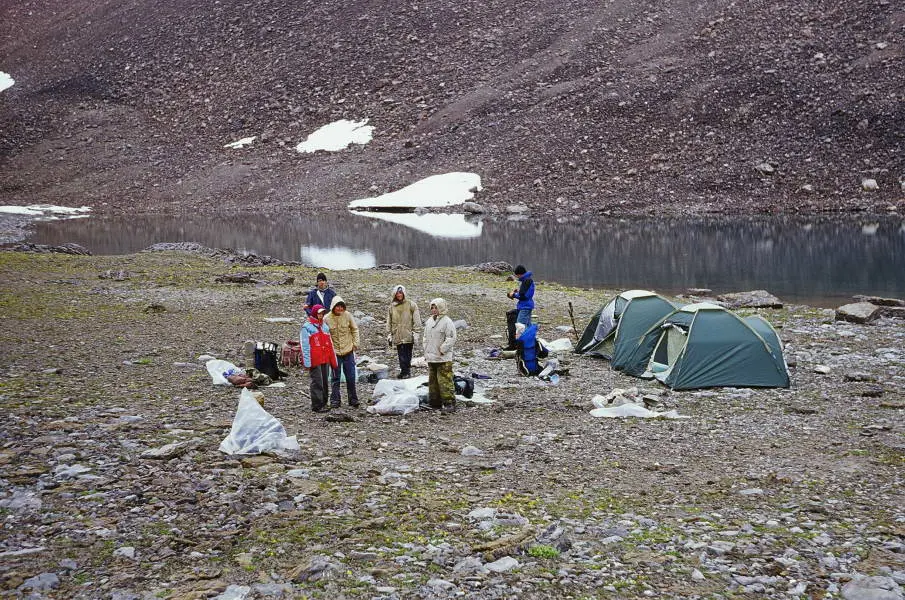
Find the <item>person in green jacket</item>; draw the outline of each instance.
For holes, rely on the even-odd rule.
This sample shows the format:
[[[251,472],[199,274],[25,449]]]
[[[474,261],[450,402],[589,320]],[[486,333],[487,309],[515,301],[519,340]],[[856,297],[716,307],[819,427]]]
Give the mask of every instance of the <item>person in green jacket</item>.
[[[414,344],[418,334],[422,329],[422,322],[417,304],[406,297],[406,288],[402,285],[394,285],[393,290],[393,297],[388,311],[387,326],[387,341],[389,345],[396,347],[400,370],[397,378],[404,379],[411,376],[411,364]]]

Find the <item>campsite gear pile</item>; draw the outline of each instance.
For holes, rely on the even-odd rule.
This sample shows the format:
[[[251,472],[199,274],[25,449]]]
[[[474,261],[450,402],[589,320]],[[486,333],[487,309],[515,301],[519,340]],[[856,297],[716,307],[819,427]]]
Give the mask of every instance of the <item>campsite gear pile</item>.
[[[243,389],[241,393],[237,410],[229,435],[222,441],[219,447],[220,451],[230,455],[241,454],[257,454],[269,451],[278,451],[299,450],[299,445],[295,436],[288,436],[282,423],[263,408],[263,402],[251,391]]]
[[[598,311],[584,332],[576,348],[577,353],[608,358],[615,369],[636,377],[655,378],[675,391],[714,387],[790,387],[790,380],[779,337],[769,322],[757,315],[741,317],[721,306],[704,302],[677,307],[657,294],[643,290],[629,290],[618,295]]]

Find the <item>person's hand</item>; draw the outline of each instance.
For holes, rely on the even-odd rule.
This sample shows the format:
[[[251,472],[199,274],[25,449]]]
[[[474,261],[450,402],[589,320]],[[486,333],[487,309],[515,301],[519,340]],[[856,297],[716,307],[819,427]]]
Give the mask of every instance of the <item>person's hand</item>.
[[[359,347],[358,346],[353,344],[352,349],[353,352],[357,352],[359,349]]]
[[[508,298],[513,299],[514,292],[510,291],[506,294]]]
[[[393,336],[388,334],[386,338],[388,346],[392,346],[393,342]]]

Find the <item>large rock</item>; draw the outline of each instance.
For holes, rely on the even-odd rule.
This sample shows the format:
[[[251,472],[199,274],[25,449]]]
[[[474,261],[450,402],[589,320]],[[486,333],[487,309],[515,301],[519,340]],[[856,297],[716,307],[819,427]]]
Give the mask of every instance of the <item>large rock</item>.
[[[842,588],[842,597],[846,600],[903,600],[903,595],[901,587],[890,577],[862,577],[851,581]]]
[[[731,309],[740,308],[782,308],[782,301],[765,290],[753,290],[753,291],[730,293],[718,296],[718,300],[725,303],[727,307]]]
[[[882,314],[881,308],[871,303],[865,302],[858,302],[844,305],[836,309],[835,316],[835,320],[864,324],[872,322],[879,318]]]
[[[880,306],[901,307],[905,307],[905,300],[894,298],[889,298],[874,296],[860,295],[856,295],[852,298],[858,302],[865,302]]]

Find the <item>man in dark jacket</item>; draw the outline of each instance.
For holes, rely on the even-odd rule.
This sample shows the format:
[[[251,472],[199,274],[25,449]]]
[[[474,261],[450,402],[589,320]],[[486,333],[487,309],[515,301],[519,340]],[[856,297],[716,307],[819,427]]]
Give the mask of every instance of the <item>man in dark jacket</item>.
[[[517,300],[516,308],[507,312],[508,351],[515,349],[515,323],[522,323],[527,327],[531,325],[532,313],[534,306],[534,299],[535,285],[532,276],[534,275],[522,265],[518,265],[513,271],[520,283],[519,287],[507,293],[507,297]]]
[[[327,277],[322,271],[316,278],[316,286],[308,292],[303,308],[307,315],[311,316],[311,308],[315,305],[320,305],[324,307],[331,307],[333,299],[336,294],[334,290],[328,286]]]

